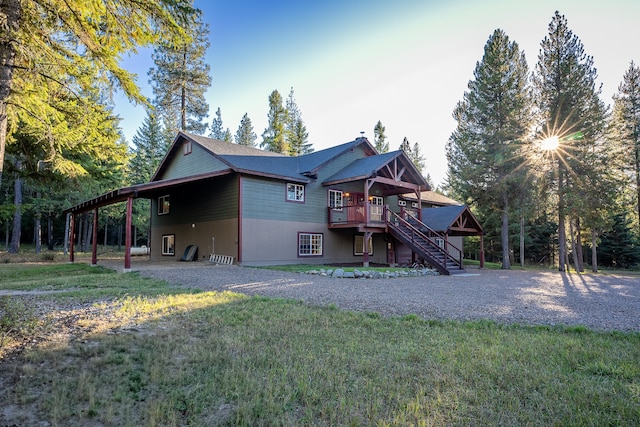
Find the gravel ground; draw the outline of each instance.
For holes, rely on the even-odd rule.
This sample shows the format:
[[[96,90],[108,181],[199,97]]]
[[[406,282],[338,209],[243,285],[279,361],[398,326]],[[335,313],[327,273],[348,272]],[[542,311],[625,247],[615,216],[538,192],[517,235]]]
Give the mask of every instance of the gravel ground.
[[[258,295],[296,299],[315,305],[331,304],[344,309],[367,312],[376,312],[386,316],[412,314],[431,319],[455,319],[460,320],[489,319],[505,323],[582,325],[599,330],[640,331],[640,276],[619,274],[569,274],[552,271],[532,271],[468,270],[468,274],[453,276],[434,276],[391,279],[337,279],[307,274],[282,272],[246,267],[212,265],[206,262],[188,263],[157,263],[133,260],[132,269],[145,276],[163,279],[172,283],[205,290],[228,290],[249,295]],[[100,264],[122,271],[122,262],[102,262]]]

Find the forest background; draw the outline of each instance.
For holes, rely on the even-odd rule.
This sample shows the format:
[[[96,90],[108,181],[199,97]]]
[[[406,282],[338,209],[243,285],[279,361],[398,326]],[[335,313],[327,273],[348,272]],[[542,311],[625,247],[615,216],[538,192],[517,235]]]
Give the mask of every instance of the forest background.
[[[2,3],[0,13],[4,30],[0,39],[0,219],[7,252],[19,252],[21,243],[34,243],[37,252],[59,248],[64,240],[66,219],[59,214],[64,208],[116,188],[149,181],[178,129],[290,155],[300,155],[315,150],[310,136],[292,87],[284,98],[277,89],[268,94],[267,126],[259,138],[247,113],[234,132],[223,123],[220,106],[213,115],[204,95],[212,84],[211,66],[205,60],[210,30],[202,12],[189,1],[155,1],[142,11],[134,2],[122,0],[118,9],[101,2],[90,5],[55,2],[10,0]],[[583,270],[586,262],[596,271],[599,265],[630,269],[639,263],[640,205],[640,70],[631,59],[627,70],[620,70],[620,86],[610,106],[603,99],[593,58],[586,53],[580,38],[571,31],[567,18],[556,11],[541,45],[536,66],[530,71],[520,46],[499,28],[489,37],[464,94],[452,112],[457,124],[446,145],[447,177],[438,190],[471,206],[485,228],[486,257],[508,269],[513,262],[548,265]],[[113,89],[146,106],[147,115],[130,142],[125,139],[113,103]],[[121,57],[143,46],[151,48],[153,64],[147,73],[154,98],[143,97],[131,73],[121,67]],[[405,137],[401,142],[388,140],[383,117],[371,124],[374,145],[381,152],[402,148],[430,180],[421,146]],[[117,205],[103,209],[99,226],[103,245],[121,244],[124,208]],[[134,245],[147,244],[149,207],[147,200],[135,201]],[[79,248],[89,248],[91,217],[80,220]],[[479,257],[477,241],[469,239],[464,250],[469,258]]]

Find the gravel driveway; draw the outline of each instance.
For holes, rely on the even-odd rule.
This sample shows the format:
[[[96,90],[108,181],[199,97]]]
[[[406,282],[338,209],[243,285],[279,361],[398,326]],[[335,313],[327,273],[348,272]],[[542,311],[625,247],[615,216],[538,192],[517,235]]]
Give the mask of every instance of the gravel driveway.
[[[163,279],[171,283],[207,290],[228,290],[249,295],[258,295],[296,299],[315,305],[333,304],[338,307],[355,311],[376,312],[386,316],[393,315],[415,314],[425,318],[466,320],[475,319],[490,319],[504,323],[581,325],[600,330],[640,331],[640,276],[616,274],[569,274],[551,271],[468,270],[468,274],[455,276],[434,276],[391,279],[337,279],[299,273],[288,273],[248,267],[210,265],[206,262],[188,263],[156,263],[133,260],[132,271],[139,271],[141,275]],[[121,263],[101,262],[101,264],[122,271]]]

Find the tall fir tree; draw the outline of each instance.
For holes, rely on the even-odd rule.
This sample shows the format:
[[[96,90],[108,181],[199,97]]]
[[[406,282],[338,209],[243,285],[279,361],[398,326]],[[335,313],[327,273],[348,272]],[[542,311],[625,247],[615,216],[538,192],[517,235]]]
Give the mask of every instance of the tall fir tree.
[[[457,126],[447,143],[448,173],[449,184],[456,196],[475,204],[479,207],[501,213],[502,269],[510,269],[509,219],[513,205],[522,187],[523,148],[530,130],[532,105],[528,87],[528,68],[526,60],[517,43],[510,40],[503,30],[496,29],[485,45],[482,61],[478,62],[474,71],[474,79],[469,82],[467,91],[454,110]]]
[[[636,209],[636,216],[635,221],[637,233],[640,237],[640,68],[632,61],[629,68],[625,73],[622,81],[618,88],[618,92],[614,96],[614,105],[610,125],[610,137],[615,141],[617,148],[617,157],[621,162],[620,167],[627,178],[623,188],[632,188],[634,192],[633,196]]]
[[[129,164],[129,178],[131,184],[139,184],[149,182],[171,144],[172,140],[167,138],[167,134],[161,121],[157,114],[153,111],[149,110],[142,124],[138,129],[132,139],[134,146]]]
[[[385,140],[388,138],[385,134],[386,129],[383,125],[381,121],[379,120],[374,127],[374,146],[379,153],[385,153],[389,151],[389,142]]]
[[[91,113],[86,115],[87,129],[99,125],[99,119],[94,121],[94,105],[105,100],[85,94],[112,91],[114,87],[121,89],[131,99],[141,102],[146,102],[135,82],[135,76],[122,68],[119,59],[140,47],[152,45],[164,40],[178,40],[185,35],[175,18],[192,13],[190,1],[185,0],[171,1],[165,0],[149,2],[142,8],[139,1],[125,0],[118,2],[118,7],[109,7],[109,2],[71,2],[56,0],[35,0],[27,3],[20,0],[0,1],[0,14],[3,18],[0,34],[0,186],[2,182],[5,147],[15,139],[11,136],[17,131],[19,122],[22,130],[27,126],[47,126],[51,140],[44,142],[54,147],[56,157],[63,158],[66,148],[82,145],[85,138],[78,138],[86,129],[77,131],[73,126],[64,126],[64,113],[70,108]],[[62,111],[49,101],[59,102],[61,95],[72,101]],[[54,116],[58,124],[47,125]]]
[[[246,112],[242,118],[239,126],[235,136],[235,142],[240,145],[243,145],[251,147],[255,147],[256,145],[257,136],[254,131],[252,123]]]
[[[263,140],[259,146],[268,151],[285,154],[289,154],[289,149],[286,137],[286,129],[288,113],[284,106],[282,97],[278,91],[274,89],[269,97],[269,101],[268,124],[262,135]]]
[[[155,103],[168,122],[180,130],[203,135],[208,126],[204,121],[208,115],[209,106],[205,99],[204,94],[211,85],[210,66],[205,60],[206,52],[210,45],[209,38],[209,26],[203,21],[203,15],[200,10],[196,10],[183,25],[186,29],[189,37],[182,40],[158,45],[152,55],[154,66],[148,73],[155,98]]]
[[[224,129],[223,124],[220,107],[219,106],[215,114],[216,115],[212,121],[210,134],[208,135],[212,138],[227,142],[233,142],[231,133],[229,129],[230,128]]]
[[[302,118],[301,112],[295,100],[293,87],[291,89],[286,102],[287,120],[286,129],[287,141],[289,149],[289,154],[293,156],[299,156],[313,152],[312,144],[308,140],[309,134]]]
[[[598,183],[597,170],[592,167],[597,163],[592,160],[594,150],[603,155],[607,150],[601,147],[607,109],[600,99],[600,88],[596,88],[597,72],[593,64],[593,58],[585,54],[583,45],[579,39],[568,27],[566,18],[556,11],[549,26],[549,33],[542,41],[535,72],[533,78],[533,85],[536,108],[541,113],[542,121],[539,126],[545,136],[553,136],[561,142],[558,148],[551,151],[555,163],[554,172],[557,196],[558,234],[558,267],[561,272],[568,268],[567,259],[567,234],[566,225],[569,219],[580,228],[580,217],[591,209],[588,202],[596,199],[585,197],[584,192],[601,191],[597,188],[589,188],[589,183]],[[577,245],[574,260],[579,262],[581,245]]]

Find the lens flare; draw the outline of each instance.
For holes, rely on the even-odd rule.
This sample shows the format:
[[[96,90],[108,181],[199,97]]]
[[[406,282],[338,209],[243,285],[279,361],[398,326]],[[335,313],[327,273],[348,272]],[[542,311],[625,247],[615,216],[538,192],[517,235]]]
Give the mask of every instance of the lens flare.
[[[554,151],[558,149],[559,145],[559,137],[555,135],[546,138],[540,141],[540,149],[544,151]]]

